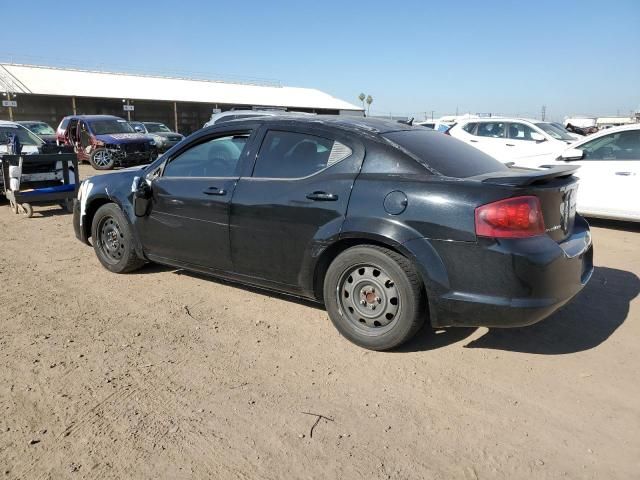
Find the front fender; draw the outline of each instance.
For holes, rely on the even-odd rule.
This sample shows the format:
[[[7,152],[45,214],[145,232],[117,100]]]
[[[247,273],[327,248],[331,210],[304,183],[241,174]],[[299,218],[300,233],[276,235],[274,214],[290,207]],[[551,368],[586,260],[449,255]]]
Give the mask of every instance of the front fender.
[[[77,202],[78,216],[77,227],[80,239],[86,243],[91,235],[91,227],[95,213],[103,205],[109,203],[115,203],[122,211],[133,236],[134,246],[137,254],[144,259],[144,254],[141,242],[135,227],[135,216],[132,201],[133,194],[131,191],[131,179],[121,179],[124,181],[112,182],[105,182],[101,180],[110,175],[103,175],[105,176],[93,177],[84,180],[80,188],[79,197]]]

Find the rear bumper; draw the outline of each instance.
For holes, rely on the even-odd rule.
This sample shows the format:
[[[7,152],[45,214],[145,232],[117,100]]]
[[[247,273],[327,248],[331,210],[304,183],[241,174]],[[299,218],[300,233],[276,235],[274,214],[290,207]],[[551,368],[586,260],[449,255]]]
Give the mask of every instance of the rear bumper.
[[[430,296],[431,323],[435,326],[463,326],[516,327],[529,325],[544,319],[571,300],[588,282],[593,272],[593,248],[588,223],[577,215],[573,234],[559,244],[546,235],[529,239],[509,240],[495,240],[483,239],[473,244],[458,242],[441,242],[434,245],[440,256],[447,271],[447,289],[440,285]]]

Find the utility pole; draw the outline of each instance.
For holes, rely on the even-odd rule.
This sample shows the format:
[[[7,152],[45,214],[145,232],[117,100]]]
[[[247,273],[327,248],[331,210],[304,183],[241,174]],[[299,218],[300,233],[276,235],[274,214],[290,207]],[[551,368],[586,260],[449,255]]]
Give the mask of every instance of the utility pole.
[[[545,121],[546,117],[546,105],[543,105],[541,111],[541,120],[544,121]]]
[[[9,116],[9,120],[12,121],[13,121],[13,107],[11,106],[8,107]],[[10,101],[12,100],[10,91],[7,91],[7,100]]]

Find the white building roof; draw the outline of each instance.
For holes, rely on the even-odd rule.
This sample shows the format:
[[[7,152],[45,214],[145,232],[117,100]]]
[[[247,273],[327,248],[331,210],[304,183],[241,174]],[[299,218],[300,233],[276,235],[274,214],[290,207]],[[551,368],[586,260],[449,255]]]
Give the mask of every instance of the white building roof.
[[[339,99],[316,89],[293,87],[259,85],[206,80],[199,80],[105,72],[16,64],[0,63],[0,91],[10,90],[14,93],[69,96],[171,101],[283,107],[329,109],[362,111],[362,108]]]

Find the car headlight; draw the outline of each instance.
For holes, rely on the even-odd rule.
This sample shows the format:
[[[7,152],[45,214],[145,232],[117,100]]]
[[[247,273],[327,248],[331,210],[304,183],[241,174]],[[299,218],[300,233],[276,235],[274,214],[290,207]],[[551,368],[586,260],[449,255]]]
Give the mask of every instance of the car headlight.
[[[149,140],[149,144],[153,146],[157,145],[156,144],[156,141],[152,138],[150,139]]]

